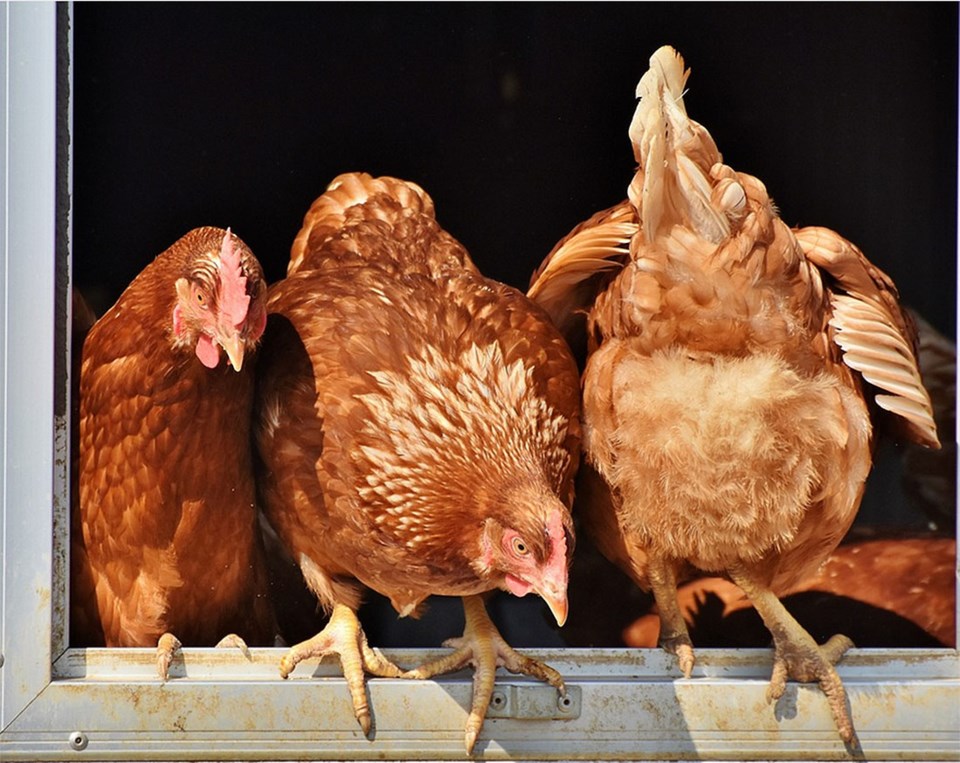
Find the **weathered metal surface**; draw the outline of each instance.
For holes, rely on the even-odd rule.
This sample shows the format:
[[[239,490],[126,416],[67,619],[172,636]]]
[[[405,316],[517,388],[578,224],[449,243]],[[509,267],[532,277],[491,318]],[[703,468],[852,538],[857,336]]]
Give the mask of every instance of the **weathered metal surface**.
[[[572,720],[579,717],[581,709],[581,693],[579,685],[567,687],[566,694],[561,696],[558,691],[548,684],[502,684],[494,691],[486,718],[509,718],[527,721],[534,720]]]
[[[0,648],[6,660],[0,672],[0,729],[45,688],[49,679],[52,581],[51,564],[53,447],[53,378],[55,210],[56,40],[56,4],[47,3],[4,3],[0,60],[3,70],[2,169],[4,178],[0,222],[0,336],[0,399],[4,403],[0,419],[0,528],[0,555],[4,561],[0,579]]]
[[[436,681],[370,680],[369,689],[376,730],[370,740],[363,737],[353,717],[345,685],[332,663],[301,665],[289,680],[280,679],[275,669],[283,650],[253,650],[252,661],[231,650],[186,650],[179,677],[163,683],[152,677],[152,650],[72,650],[56,664],[57,680],[0,736],[3,761],[23,760],[356,759],[462,760],[463,725],[472,695],[469,670]],[[577,715],[568,719],[529,719],[541,710],[490,714],[475,751],[485,759],[591,759],[844,760],[857,755],[838,740],[822,693],[814,686],[790,684],[784,697],[773,707],[765,699],[770,654],[764,650],[743,651],[701,650],[697,675],[690,679],[676,678],[672,659],[658,650],[544,650],[531,653],[560,669],[579,703]],[[899,652],[854,651],[841,664],[863,757],[880,760],[960,760],[958,713],[960,709],[960,669],[954,652]],[[508,703],[533,698],[537,709],[546,706],[551,689],[529,679],[501,673],[496,687]],[[420,650],[395,650],[388,655],[401,664],[417,664],[431,653]]]
[[[680,679],[681,674],[673,657],[659,649],[610,648],[606,649],[525,649],[524,653],[542,659],[566,676],[588,676],[592,679],[631,681]],[[845,681],[960,680],[960,663],[956,650],[892,649],[853,649],[845,655],[838,668]],[[283,649],[253,648],[248,659],[235,649],[188,648],[177,654],[171,666],[171,676],[203,680],[276,679]],[[149,681],[155,677],[155,651],[150,649],[71,649],[53,665],[52,676],[56,679]],[[767,680],[772,666],[772,651],[764,649],[702,649],[698,651],[691,681],[701,678]],[[292,672],[292,678],[339,677],[339,669],[334,659],[321,662],[304,661]],[[433,649],[387,649],[383,653],[405,667],[419,664],[437,656]],[[458,675],[469,676],[466,670]]]

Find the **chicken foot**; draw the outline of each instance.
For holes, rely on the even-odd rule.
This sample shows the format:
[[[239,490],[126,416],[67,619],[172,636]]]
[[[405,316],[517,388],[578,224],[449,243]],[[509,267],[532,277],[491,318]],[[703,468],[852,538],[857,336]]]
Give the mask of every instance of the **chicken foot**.
[[[352,701],[355,716],[365,735],[369,737],[371,729],[371,716],[366,691],[364,673],[385,677],[402,677],[403,671],[369,646],[366,636],[355,612],[346,605],[335,604],[329,621],[322,631],[315,636],[292,647],[280,661],[280,676],[286,679],[300,661],[313,657],[321,659],[330,654],[338,654],[343,672]]]
[[[496,669],[501,666],[513,673],[522,673],[539,679],[555,687],[563,697],[567,695],[562,676],[554,669],[539,661],[523,656],[506,643],[487,613],[482,595],[462,597],[466,621],[463,636],[445,641],[443,645],[455,649],[453,653],[404,673],[404,678],[425,679],[441,674],[458,670],[470,664],[475,667],[471,708],[465,728],[465,747],[467,754],[471,754],[482,725],[493,694]]]
[[[775,650],[773,670],[767,693],[767,701],[776,701],[784,694],[787,677],[806,683],[817,681],[826,697],[840,737],[847,743],[852,742],[855,734],[849,711],[845,690],[834,665],[853,644],[849,638],[841,634],[834,635],[821,647],[787,610],[777,596],[766,586],[757,582],[745,568],[738,567],[728,570],[732,579],[747,595],[773,637]]]
[[[172,633],[166,632],[158,640],[156,651],[156,665],[159,678],[163,681],[169,680],[169,669],[175,653],[182,647],[182,642]],[[247,659],[251,659],[251,653],[246,643],[240,636],[230,633],[216,644],[214,648],[226,648],[237,647]]]
[[[669,562],[651,555],[648,561],[648,572],[649,582],[657,604],[660,620],[660,634],[657,642],[662,648],[676,656],[681,670],[685,678],[690,678],[695,662],[693,647],[685,621],[680,610],[677,595],[677,587],[675,571]]]
[[[163,682],[169,679],[169,668],[175,652],[181,648],[182,644],[180,640],[171,633],[167,632],[159,638],[156,650],[156,664],[159,677]]]

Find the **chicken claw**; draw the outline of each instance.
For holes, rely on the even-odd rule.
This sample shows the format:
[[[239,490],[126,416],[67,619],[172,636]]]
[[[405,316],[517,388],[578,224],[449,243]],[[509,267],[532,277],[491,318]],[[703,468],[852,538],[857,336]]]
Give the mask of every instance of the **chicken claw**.
[[[156,662],[158,675],[162,681],[167,681],[169,677],[169,668],[172,661],[174,653],[181,648],[182,644],[180,640],[168,631],[159,638],[156,651]]]
[[[176,651],[182,647],[182,642],[172,633],[167,632],[162,635],[158,641],[156,652],[156,662],[158,675],[163,682],[169,679],[169,669]],[[231,633],[224,637],[216,644],[214,648],[238,648],[248,660],[253,658],[246,643],[240,636]]]
[[[767,701],[776,701],[783,695],[787,677],[806,683],[818,682],[827,700],[840,736],[846,743],[853,742],[854,731],[848,710],[846,694],[842,683],[833,666],[854,643],[842,634],[835,635],[821,648],[805,633],[792,634],[793,641],[785,645],[776,642],[773,671],[767,693]],[[801,635],[808,638],[801,639]]]
[[[446,640],[443,645],[454,648],[454,652],[441,658],[404,673],[405,678],[426,679],[439,674],[456,671],[471,663],[475,668],[471,708],[465,728],[465,747],[467,754],[471,754],[482,725],[493,694],[496,669],[501,666],[513,673],[522,673],[541,680],[557,688],[562,696],[566,696],[564,681],[557,671],[541,662],[521,655],[506,643],[487,613],[481,596],[469,596],[462,598],[466,620],[463,637]]]
[[[250,650],[243,638],[236,634],[231,633],[223,637],[215,646],[215,648],[237,648],[248,660],[253,659]]]
[[[773,670],[767,692],[767,701],[776,701],[784,694],[787,677],[805,683],[818,682],[827,700],[840,737],[848,744],[854,740],[855,733],[848,706],[845,689],[834,665],[853,644],[849,638],[841,634],[834,635],[821,647],[793,617],[769,588],[756,583],[745,569],[730,569],[731,578],[748,596],[773,636],[775,649]]]
[[[280,661],[280,677],[287,678],[301,660],[313,657],[321,659],[332,653],[339,654],[342,669],[352,700],[355,716],[365,735],[369,737],[371,729],[371,717],[366,692],[364,672],[383,677],[402,677],[403,671],[370,647],[355,612],[345,605],[336,603],[327,626],[314,637],[292,647]]]
[[[695,663],[695,659],[692,641],[686,632],[673,636],[664,636],[664,621],[661,616],[661,634],[658,641],[660,647],[677,657],[679,667],[685,679],[690,677]]]

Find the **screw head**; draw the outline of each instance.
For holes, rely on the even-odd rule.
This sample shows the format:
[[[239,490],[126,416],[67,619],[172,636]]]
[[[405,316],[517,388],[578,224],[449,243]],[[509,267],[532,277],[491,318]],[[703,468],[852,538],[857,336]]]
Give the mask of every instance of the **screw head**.
[[[69,736],[69,743],[71,748],[76,751],[82,751],[88,746],[88,737],[81,731],[74,731]]]
[[[494,691],[491,696],[490,703],[493,707],[498,709],[504,707],[506,703],[506,696],[500,691]]]
[[[558,709],[562,712],[566,713],[571,711],[573,703],[572,699],[567,695],[565,694],[558,697],[557,704]]]

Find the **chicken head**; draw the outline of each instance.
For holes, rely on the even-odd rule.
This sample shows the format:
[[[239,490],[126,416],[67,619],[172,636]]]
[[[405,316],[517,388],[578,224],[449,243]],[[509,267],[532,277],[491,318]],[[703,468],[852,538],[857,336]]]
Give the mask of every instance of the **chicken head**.
[[[265,328],[266,312],[262,295],[255,299],[248,292],[245,271],[249,272],[251,268],[249,249],[238,245],[229,229],[224,233],[218,252],[213,250],[191,261],[187,272],[174,282],[177,298],[172,317],[172,331],[175,345],[194,346],[197,358],[208,368],[214,368],[219,364],[221,347],[233,368],[239,372],[246,352],[258,342]]]

